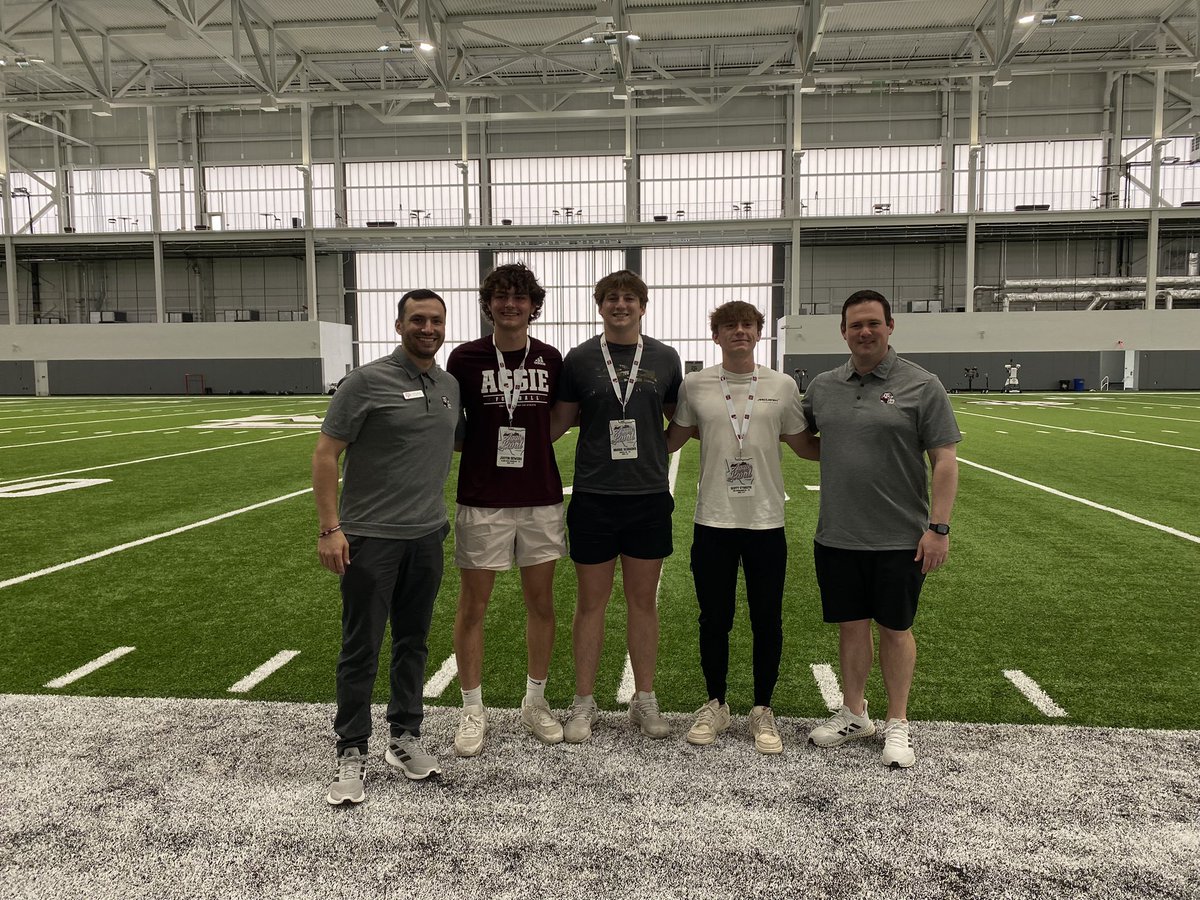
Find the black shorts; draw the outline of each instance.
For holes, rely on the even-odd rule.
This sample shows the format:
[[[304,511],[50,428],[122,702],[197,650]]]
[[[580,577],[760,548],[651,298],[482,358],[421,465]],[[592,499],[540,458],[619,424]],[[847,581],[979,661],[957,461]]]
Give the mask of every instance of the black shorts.
[[[662,559],[673,553],[672,527],[673,497],[667,492],[642,495],[624,495],[575,492],[571,497],[566,516],[569,538],[570,558],[577,563],[587,565],[605,563],[621,555],[639,559]]]
[[[814,559],[817,579],[821,594],[824,621],[830,623],[872,619],[888,629],[903,631],[911,628],[917,609],[919,596],[925,577],[921,570],[922,563],[913,559],[917,550],[851,550],[828,547],[814,541]]]

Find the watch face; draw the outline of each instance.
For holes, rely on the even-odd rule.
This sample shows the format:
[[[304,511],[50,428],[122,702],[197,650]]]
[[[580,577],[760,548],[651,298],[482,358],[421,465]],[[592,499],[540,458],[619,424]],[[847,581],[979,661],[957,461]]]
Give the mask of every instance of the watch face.
[[[929,529],[940,535],[947,535],[950,530],[948,524],[930,524]]]

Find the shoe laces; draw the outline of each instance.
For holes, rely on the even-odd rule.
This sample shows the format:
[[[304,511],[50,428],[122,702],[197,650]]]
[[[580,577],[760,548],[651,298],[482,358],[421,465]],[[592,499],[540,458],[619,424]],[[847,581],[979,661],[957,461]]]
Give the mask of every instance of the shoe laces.
[[[364,779],[366,768],[366,756],[352,756],[344,755],[338,758],[338,769],[336,781],[345,782]]]
[[[908,720],[894,719],[885,724],[883,733],[885,746],[895,746],[906,748],[911,748],[911,737]]]
[[[555,718],[547,706],[540,704],[528,704],[526,707],[529,711],[535,723],[541,726],[547,726],[556,722]]]
[[[477,737],[485,731],[486,725],[486,720],[484,715],[471,713],[464,711],[461,718],[459,728],[459,733],[468,737]]]
[[[653,694],[647,697],[634,699],[634,705],[637,709],[639,716],[643,718],[657,718],[661,717],[658,701],[656,696]]]
[[[718,707],[707,703],[702,706],[697,715],[696,725],[704,725],[711,726],[715,724],[718,712]]]
[[[586,717],[590,721],[597,709],[596,704],[572,704],[568,711],[567,719],[569,720],[578,717]]]
[[[757,734],[765,734],[778,737],[779,733],[772,709],[766,706],[755,719]]]

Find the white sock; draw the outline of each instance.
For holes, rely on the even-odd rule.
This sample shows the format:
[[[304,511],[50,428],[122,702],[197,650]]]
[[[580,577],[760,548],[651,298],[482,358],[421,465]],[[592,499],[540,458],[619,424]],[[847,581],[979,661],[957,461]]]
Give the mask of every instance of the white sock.
[[[527,675],[526,691],[525,698],[527,704],[535,700],[540,700],[544,699],[544,692],[547,679],[537,680],[532,677]]]
[[[463,700],[463,706],[482,706],[482,689],[481,685],[473,689],[461,691]]]
[[[647,692],[643,691],[637,691],[635,695],[635,699],[642,700],[656,697],[654,691]]]
[[[593,695],[582,696],[577,694],[574,697],[572,705],[576,707],[591,706],[596,706],[595,700]]]

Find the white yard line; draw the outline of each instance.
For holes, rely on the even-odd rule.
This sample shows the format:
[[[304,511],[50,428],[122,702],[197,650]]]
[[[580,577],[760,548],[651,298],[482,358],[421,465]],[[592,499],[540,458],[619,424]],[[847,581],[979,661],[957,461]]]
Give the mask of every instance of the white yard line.
[[[807,491],[811,491],[815,492],[820,490],[820,484],[806,484],[804,486]]]
[[[135,647],[129,646],[127,647],[118,647],[82,666],[64,675],[47,682],[44,687],[54,689],[61,688],[78,680],[136,649]]]
[[[233,685],[227,689],[229,693],[246,693],[297,656],[301,652],[296,650],[283,650],[276,654]]]
[[[1008,431],[998,430],[994,433],[1008,435],[1009,433]]]
[[[959,462],[1065,499],[1071,500],[1100,511],[1104,511],[1128,520],[1192,542],[1200,544],[1200,537],[1132,514],[1115,508],[1096,503],[1087,499],[1032,481],[959,457]]]
[[[311,487],[307,488],[224,513],[160,533],[115,546],[92,554],[9,579],[0,582],[0,589],[9,587],[106,557],[116,553],[189,531],[245,513],[311,493]]]
[[[821,694],[823,701],[828,709],[835,712],[840,709],[843,703],[843,695],[835,673],[829,664],[814,664],[810,667]]]
[[[1162,433],[1167,434],[1180,434],[1180,432],[1171,430],[1163,429],[1162,428]]]
[[[221,450],[225,449],[236,448],[310,434],[312,432],[296,432],[287,434],[277,438],[266,438],[262,439],[204,448],[157,456],[64,471],[41,475],[32,475],[22,478],[0,481],[0,486],[16,483],[20,483],[33,479],[45,479],[63,476],[103,470],[142,463],[152,462]]]
[[[457,661],[454,652],[445,660],[437,671],[424,686],[423,697],[431,699],[440,697],[450,683],[457,676]]]
[[[1018,669],[1004,670],[1003,674],[1038,710],[1048,717],[1057,718],[1067,717],[1068,713],[1051,698],[1037,683],[1022,671]]]
[[[616,697],[617,704],[627,704],[632,700],[635,690],[635,680],[630,658],[627,651],[625,658],[622,676]],[[673,496],[675,491],[682,449],[672,454],[669,466],[668,479],[669,493]],[[662,574],[661,569],[659,579],[656,585],[655,602],[657,607],[659,593],[661,586]]]
[[[0,450],[4,450],[46,446],[57,444],[81,441],[160,433],[169,430],[164,428],[159,429],[139,430],[102,435],[92,435],[83,437],[59,439],[12,445],[6,445],[0,444]],[[44,432],[31,432],[28,434],[42,433]]]
[[[985,414],[960,410],[956,410],[956,416],[972,416],[1034,427],[1039,429],[1044,428],[1069,433],[1080,434],[1144,444],[1172,449],[1177,449],[1195,452],[1200,452],[1200,447],[1193,447],[1160,442],[1139,438],[1128,437],[1123,435],[1102,433],[1091,430],[1071,428],[1044,423],[1032,422]]]
[[[246,406],[240,406],[218,410],[180,410],[143,416],[134,416],[74,422],[44,423],[28,426],[17,426],[5,429],[0,429],[0,434],[24,430],[35,427],[44,428],[98,424],[108,424],[112,422],[131,421],[140,421],[165,417],[176,418],[200,415],[207,417],[212,417],[220,413],[223,418],[228,418],[227,412],[240,412],[253,410],[261,412],[260,407]]]

